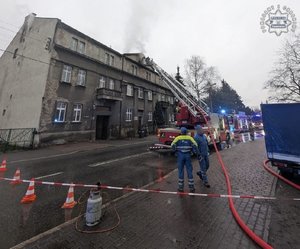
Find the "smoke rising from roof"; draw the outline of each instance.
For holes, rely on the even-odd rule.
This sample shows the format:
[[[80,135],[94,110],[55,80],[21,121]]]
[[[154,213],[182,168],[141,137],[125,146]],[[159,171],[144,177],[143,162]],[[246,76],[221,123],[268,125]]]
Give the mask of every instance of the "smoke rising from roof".
[[[125,43],[125,49],[124,47],[125,53],[136,52],[146,53],[146,46],[151,34],[151,31],[158,17],[159,13],[159,5],[160,5],[158,1],[151,1],[131,0],[131,14],[129,18],[128,22],[126,26]]]

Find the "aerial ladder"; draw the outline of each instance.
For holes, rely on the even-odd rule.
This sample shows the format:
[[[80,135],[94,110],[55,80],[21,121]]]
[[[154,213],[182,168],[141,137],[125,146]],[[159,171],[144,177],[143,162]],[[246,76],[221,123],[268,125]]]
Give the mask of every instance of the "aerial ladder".
[[[178,101],[178,111],[176,115],[176,126],[181,127],[183,126],[191,130],[191,136],[194,132],[193,130],[196,125],[200,124],[203,128],[207,136],[209,144],[213,145],[210,135],[213,134],[214,140],[219,146],[222,139],[219,127],[219,119],[218,115],[213,113],[209,113],[209,109],[207,104],[201,100],[197,100],[186,88],[183,84],[175,79],[155,63],[151,59],[146,60],[147,64],[153,68],[157,72],[161,79],[170,90]],[[179,134],[179,130],[175,130],[170,128],[160,129],[159,135],[160,137],[160,143],[157,148],[168,148],[174,138]],[[210,122],[209,128],[206,123],[205,119]]]
[[[184,85],[175,79],[171,76],[155,63],[151,61],[151,65],[161,78],[166,85],[170,90],[179,102],[179,107],[180,109],[176,117],[178,127],[179,126],[194,126],[198,124],[205,125],[205,121],[204,116],[209,119],[209,109],[207,104],[203,100],[198,100],[186,89]]]

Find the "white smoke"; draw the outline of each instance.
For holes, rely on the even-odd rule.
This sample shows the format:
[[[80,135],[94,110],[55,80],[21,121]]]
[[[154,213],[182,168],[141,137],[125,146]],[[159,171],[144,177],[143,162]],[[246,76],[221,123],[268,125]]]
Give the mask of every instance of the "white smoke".
[[[155,24],[159,14],[159,1],[155,0],[156,1],[149,1],[133,0],[130,1],[131,5],[131,14],[129,18],[128,22],[126,26],[125,43],[125,52],[129,53],[130,52],[139,52],[146,53],[146,46],[151,34],[151,30]]]

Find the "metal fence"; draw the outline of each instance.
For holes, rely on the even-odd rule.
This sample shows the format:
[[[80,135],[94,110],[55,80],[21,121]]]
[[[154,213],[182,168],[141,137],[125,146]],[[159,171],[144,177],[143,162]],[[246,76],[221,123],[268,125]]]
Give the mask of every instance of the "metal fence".
[[[20,128],[16,129],[0,129],[0,149],[1,151],[5,151],[9,149],[13,149],[22,148],[22,149],[27,148],[33,148],[34,135],[36,131],[34,128]]]

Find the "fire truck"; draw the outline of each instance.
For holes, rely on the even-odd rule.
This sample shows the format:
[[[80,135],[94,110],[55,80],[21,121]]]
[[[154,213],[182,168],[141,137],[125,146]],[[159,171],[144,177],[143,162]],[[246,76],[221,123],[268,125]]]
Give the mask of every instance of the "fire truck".
[[[256,129],[254,130],[263,130],[263,126],[262,117],[261,113],[258,112],[254,114],[251,119],[253,127]]]
[[[189,134],[193,136],[195,132],[194,127],[197,125],[201,125],[208,139],[209,145],[212,145],[212,135],[219,148],[221,148],[221,143],[225,138],[225,128],[221,126],[223,118],[222,116],[214,113],[209,113],[209,109],[207,105],[204,101],[196,99],[186,88],[183,84],[172,77],[156,64],[151,60],[151,65],[154,69],[159,75],[164,83],[171,91],[174,95],[177,101],[176,116],[176,128],[164,128],[158,130],[159,143],[149,148],[153,150],[158,149],[169,149],[171,144],[175,137],[180,134],[179,127],[185,127],[189,130]],[[205,117],[209,123],[209,128],[205,121]]]

